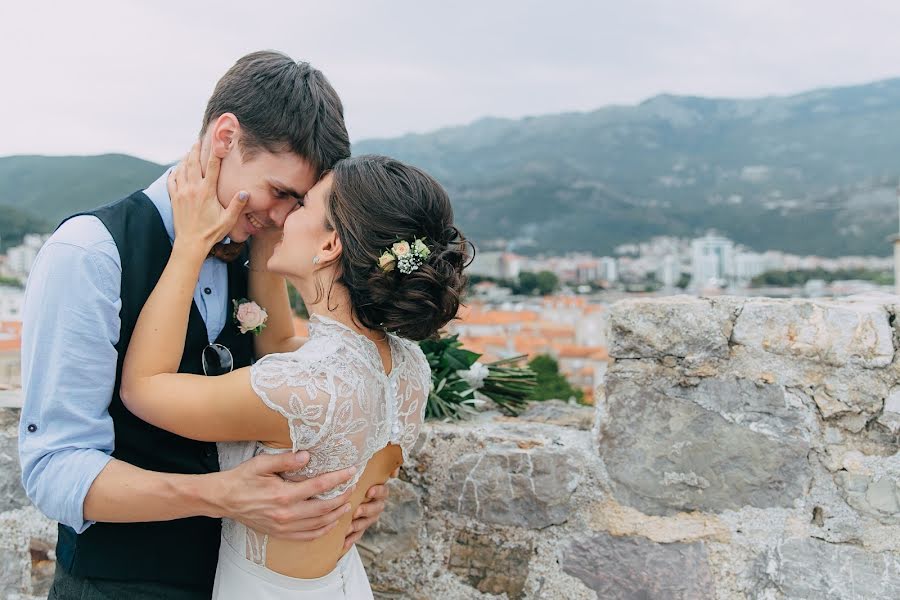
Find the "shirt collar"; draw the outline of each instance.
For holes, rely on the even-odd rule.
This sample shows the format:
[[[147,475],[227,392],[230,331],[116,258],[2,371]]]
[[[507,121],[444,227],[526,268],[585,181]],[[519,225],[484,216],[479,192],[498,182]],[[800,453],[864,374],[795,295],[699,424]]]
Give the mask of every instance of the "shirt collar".
[[[145,195],[148,197],[157,209],[159,213],[171,243],[174,242],[175,235],[174,228],[174,222],[170,196],[167,187],[167,182],[169,174],[174,168],[174,166],[168,169],[156,180],[144,190]]]
[[[173,213],[171,203],[171,198],[168,191],[167,184],[169,174],[176,166],[172,166],[165,171],[162,175],[144,190],[145,195],[148,197],[157,209],[159,213],[169,238],[170,242],[174,242],[175,237]],[[222,241],[226,243],[230,242],[230,238],[227,235]]]

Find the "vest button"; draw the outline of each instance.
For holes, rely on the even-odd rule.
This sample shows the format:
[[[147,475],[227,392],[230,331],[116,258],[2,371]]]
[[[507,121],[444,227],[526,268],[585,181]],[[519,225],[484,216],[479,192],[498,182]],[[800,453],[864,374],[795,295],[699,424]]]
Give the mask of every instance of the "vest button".
[[[37,431],[37,427],[36,425],[32,423],[27,426],[27,431],[30,433],[34,433]]]

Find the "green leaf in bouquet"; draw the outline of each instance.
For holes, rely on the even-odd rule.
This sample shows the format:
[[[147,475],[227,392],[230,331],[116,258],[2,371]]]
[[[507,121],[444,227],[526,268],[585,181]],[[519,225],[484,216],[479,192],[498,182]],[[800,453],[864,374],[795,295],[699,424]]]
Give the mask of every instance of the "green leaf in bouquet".
[[[470,351],[458,348],[454,348],[446,351],[444,356],[447,366],[455,370],[467,370],[480,358],[480,354]]]

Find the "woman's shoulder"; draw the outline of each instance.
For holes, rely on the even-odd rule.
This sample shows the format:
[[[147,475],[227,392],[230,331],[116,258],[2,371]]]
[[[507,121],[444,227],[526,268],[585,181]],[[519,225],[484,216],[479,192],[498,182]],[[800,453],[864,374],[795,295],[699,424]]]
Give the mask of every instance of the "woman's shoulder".
[[[417,342],[404,338],[398,336],[394,336],[400,349],[403,360],[403,367],[406,372],[405,375],[430,380],[431,376],[431,370],[426,356]]]
[[[254,381],[263,374],[270,374],[279,373],[286,376],[325,371],[335,364],[335,356],[341,353],[340,344],[329,338],[313,338],[306,342],[296,350],[289,352],[268,354],[257,360],[251,368],[254,374]]]

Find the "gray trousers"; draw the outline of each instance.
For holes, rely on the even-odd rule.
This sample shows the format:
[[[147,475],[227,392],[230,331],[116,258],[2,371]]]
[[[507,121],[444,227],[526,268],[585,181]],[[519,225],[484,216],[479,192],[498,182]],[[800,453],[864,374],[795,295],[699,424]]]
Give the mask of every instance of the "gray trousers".
[[[178,586],[154,582],[138,582],[101,579],[88,579],[74,576],[66,572],[57,564],[54,580],[47,600],[207,600],[211,597],[212,587],[201,587]]]

